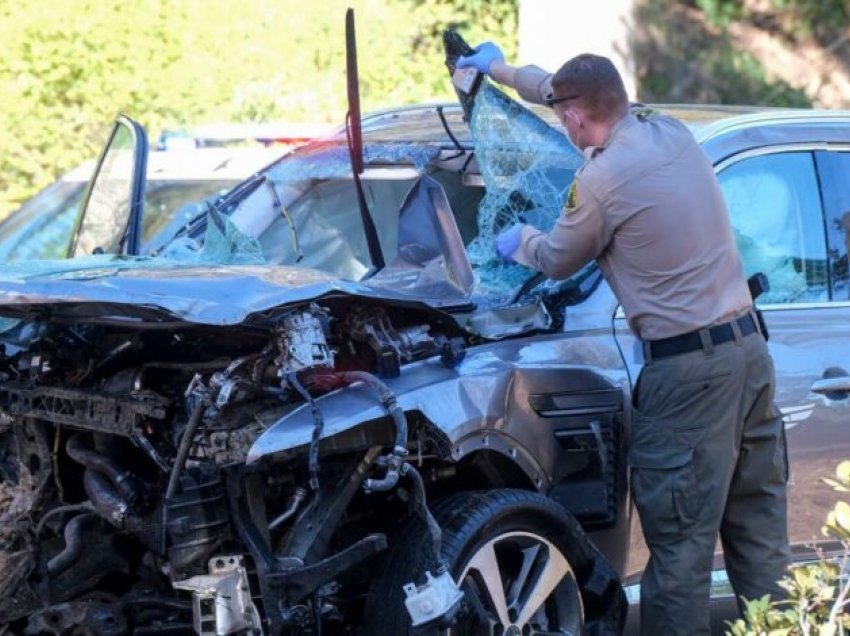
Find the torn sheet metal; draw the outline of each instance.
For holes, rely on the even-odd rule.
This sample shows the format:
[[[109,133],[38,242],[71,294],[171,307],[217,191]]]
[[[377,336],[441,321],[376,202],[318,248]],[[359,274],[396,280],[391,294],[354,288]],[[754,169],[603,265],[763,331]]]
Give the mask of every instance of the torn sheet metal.
[[[469,351],[463,362],[452,370],[435,358],[408,365],[399,377],[384,380],[406,412],[419,412],[445,434],[452,446],[455,460],[483,444],[512,456],[528,472],[545,481],[549,478],[531,457],[541,458],[541,466],[553,465],[556,452],[547,436],[539,434],[540,426],[553,427],[555,420],[541,420],[529,410],[528,393],[530,384],[538,385],[542,373],[548,378],[547,385],[554,392],[579,387],[587,389],[627,386],[628,380],[618,353],[608,345],[609,338],[589,335],[566,339],[561,336],[505,341],[484,345]],[[321,439],[328,439],[369,422],[386,417],[386,410],[375,399],[373,391],[362,385],[354,385],[315,399],[325,421]],[[308,405],[301,405],[270,425],[251,447],[247,459],[248,464],[259,462],[264,456],[300,447],[310,442],[314,426],[313,417]],[[475,438],[472,446],[463,442],[470,434]],[[496,448],[496,439],[501,440],[502,447]],[[486,431],[490,438],[485,440],[481,433]]]
[[[536,330],[548,330],[552,325],[552,318],[544,304],[538,300],[531,303],[479,311],[471,313],[459,319],[460,324],[470,331],[491,340],[504,338]]]
[[[473,273],[445,191],[437,181],[424,175],[413,186],[405,198],[398,216],[397,246],[394,257],[388,262],[386,268],[367,281],[367,285],[409,292],[416,292],[428,298],[451,298],[463,303],[473,289],[474,281]]]
[[[428,303],[390,289],[371,288],[362,284],[344,281],[315,270],[287,267],[253,266],[185,266],[178,269],[112,271],[104,270],[84,272],[85,277],[79,280],[69,273],[61,277],[14,281],[0,280],[0,294],[4,299],[0,314],[11,318],[37,317],[48,304],[53,315],[72,318],[125,317],[137,320],[159,320],[178,319],[192,323],[212,325],[231,325],[243,323],[253,314],[296,303],[311,301],[329,294],[338,293],[370,299],[403,302],[426,307]]]

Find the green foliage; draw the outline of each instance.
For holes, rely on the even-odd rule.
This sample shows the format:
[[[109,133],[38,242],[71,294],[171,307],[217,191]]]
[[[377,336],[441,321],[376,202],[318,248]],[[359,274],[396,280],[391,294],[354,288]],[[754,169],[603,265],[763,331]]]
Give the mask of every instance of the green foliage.
[[[728,0],[696,0],[696,4],[704,13],[708,21],[714,25],[721,28],[727,26],[732,21],[744,17],[747,13],[746,4],[742,2],[731,2]]]
[[[762,64],[751,54],[736,49],[731,43],[725,30],[708,28],[706,22],[722,27],[734,19],[739,19],[748,4],[721,0],[696,0],[696,4],[704,11],[705,20],[695,17],[695,12],[683,10],[684,3],[675,3],[672,9],[669,0],[644,0],[638,4],[635,22],[638,26],[635,34],[633,47],[641,101],[652,102],[739,104],[788,107],[810,106],[810,101],[805,92],[781,81],[769,79]]]
[[[344,13],[350,5],[356,12],[363,110],[453,97],[443,62],[441,30],[455,24],[471,43],[485,38],[499,41],[509,56],[516,54],[517,0],[324,0],[317,2],[290,0],[142,0],[133,4],[116,0],[56,0],[40,3],[0,0],[0,41],[4,42],[0,71],[0,217],[63,172],[98,153],[115,113],[122,112],[139,119],[154,136],[162,128],[222,121],[322,121],[342,123],[345,109]]]
[[[769,596],[747,601],[744,617],[731,624],[728,633],[734,636],[832,636],[850,631],[850,613],[847,607],[850,602],[850,579],[847,572],[850,567],[850,505],[844,501],[839,501],[828,515],[821,532],[826,536],[838,540],[843,547],[843,555],[837,562],[823,557],[816,563],[793,567],[780,584],[788,594],[787,600],[771,602]],[[836,468],[836,479],[824,479],[836,491],[844,493],[850,492],[850,461],[844,461]]]
[[[846,31],[846,27],[850,20],[850,0],[768,0],[764,2],[742,2],[726,0],[694,0],[697,7],[701,9],[710,23],[717,27],[724,28],[733,20],[748,20],[757,19],[763,22],[770,21],[778,28],[782,28],[782,23],[789,25],[790,36],[799,33],[813,36],[826,45]]]
[[[847,26],[850,21],[850,1],[846,0],[772,0],[778,8],[790,11],[795,19],[795,23],[806,32],[811,34],[825,44],[829,44],[836,38],[846,33]]]

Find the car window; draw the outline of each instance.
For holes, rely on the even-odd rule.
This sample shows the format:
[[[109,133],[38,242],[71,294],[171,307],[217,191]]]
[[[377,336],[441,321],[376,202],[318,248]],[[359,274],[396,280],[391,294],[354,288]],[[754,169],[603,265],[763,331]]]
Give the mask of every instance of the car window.
[[[847,184],[850,180],[850,152],[820,152],[816,155],[819,174],[822,184],[829,252],[829,259],[832,276],[832,299],[839,301],[847,301],[850,297],[850,273],[848,266],[848,251],[850,251],[850,189]]]
[[[235,179],[183,180],[157,180],[149,179],[146,184],[145,199],[145,212],[142,222],[142,237],[143,243],[152,239],[170,223],[173,214],[180,208],[190,202],[200,201],[214,195],[223,194],[239,182]],[[190,218],[183,218],[184,223]]]
[[[121,252],[129,231],[128,220],[134,199],[134,166],[136,159],[136,138],[133,130],[129,125],[117,123],[94,178],[80,225],[73,255],[87,255],[98,251],[113,253]]]
[[[811,152],[780,152],[748,157],[730,164],[719,172],[718,176],[728,207],[735,236],[747,277],[759,271],[767,275],[771,289],[759,299],[760,303],[793,303],[825,301],[829,299],[828,273],[822,209],[813,156]]]
[[[67,253],[69,240],[80,204],[85,190],[85,182],[59,180],[28,201],[12,215],[8,219],[0,228],[0,261],[64,258]]]
[[[296,252],[303,254],[300,265],[327,271],[334,271],[346,278],[358,280],[368,271],[370,262],[366,238],[361,226],[359,209],[352,179],[331,179],[314,182],[287,210],[287,215],[281,213],[266,231],[260,235],[259,242],[268,261],[274,263],[293,264],[297,261]],[[381,180],[364,179],[362,183],[365,198],[378,231],[385,258],[391,258],[397,250],[397,214],[406,194],[413,185],[413,180]]]

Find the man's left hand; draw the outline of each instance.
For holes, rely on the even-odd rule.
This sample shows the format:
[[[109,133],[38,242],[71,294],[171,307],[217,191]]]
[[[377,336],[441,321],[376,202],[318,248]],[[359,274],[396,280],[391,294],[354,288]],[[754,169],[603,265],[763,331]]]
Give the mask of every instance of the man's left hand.
[[[513,256],[520,246],[522,225],[517,224],[499,234],[496,239],[496,251],[503,261],[516,262]]]
[[[495,44],[489,41],[476,46],[473,50],[473,54],[467,57],[462,56],[458,58],[456,65],[458,69],[469,68],[473,68],[486,75],[490,74],[491,65],[496,61],[504,62],[504,56],[500,48]]]

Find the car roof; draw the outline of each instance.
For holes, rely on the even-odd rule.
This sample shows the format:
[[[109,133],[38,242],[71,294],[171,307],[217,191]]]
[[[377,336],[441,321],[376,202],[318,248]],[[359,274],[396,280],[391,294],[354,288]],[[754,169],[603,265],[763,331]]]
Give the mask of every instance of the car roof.
[[[732,154],[745,150],[771,145],[794,143],[850,143],[850,111],[814,109],[784,109],[754,106],[683,104],[660,104],[652,107],[683,121],[687,125],[715,163]],[[472,146],[471,132],[463,117],[463,111],[457,103],[434,103],[395,108],[376,112],[363,117],[363,140],[368,143],[428,143],[448,147],[454,147],[454,139],[467,149]],[[560,128],[560,123],[551,108],[525,104],[551,126]],[[340,128],[329,137],[344,144],[345,128]]]
[[[760,149],[781,146],[812,150],[825,149],[830,146],[850,144],[850,111],[811,109],[774,110],[729,118],[714,123],[697,134],[698,139],[714,164],[735,154]]]
[[[150,151],[148,155],[147,172],[147,180],[217,180],[240,181],[270,164],[284,154],[285,150],[278,146],[252,147],[225,147],[186,149],[175,149],[163,151]],[[90,159],[64,175],[61,180],[75,182],[88,182],[96,162]]]

